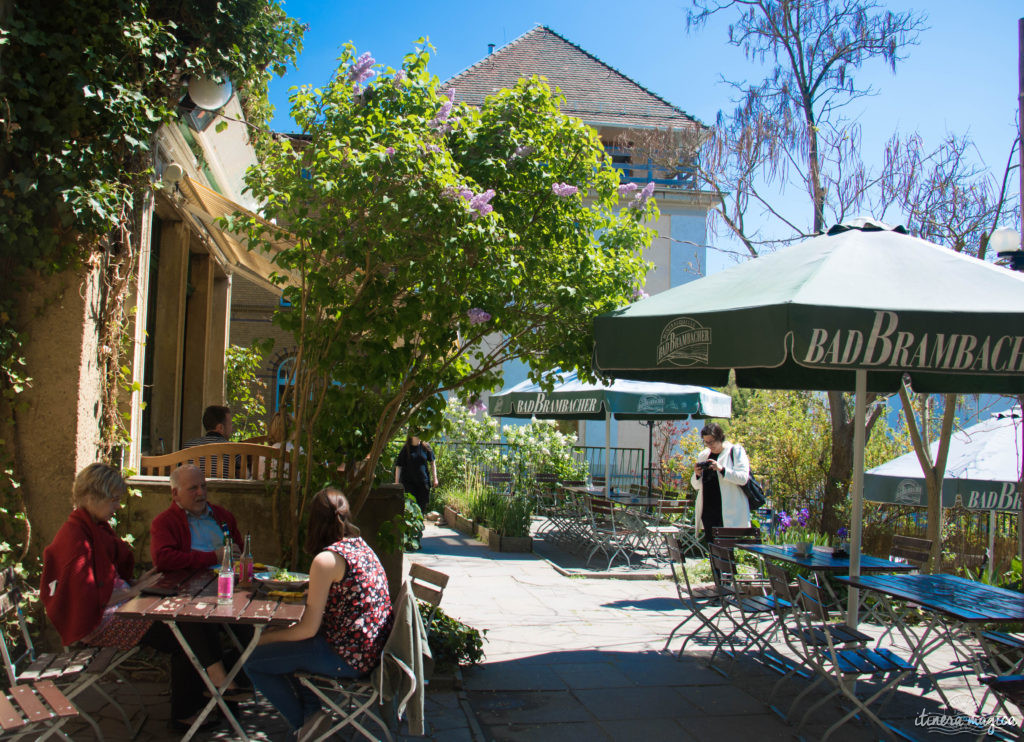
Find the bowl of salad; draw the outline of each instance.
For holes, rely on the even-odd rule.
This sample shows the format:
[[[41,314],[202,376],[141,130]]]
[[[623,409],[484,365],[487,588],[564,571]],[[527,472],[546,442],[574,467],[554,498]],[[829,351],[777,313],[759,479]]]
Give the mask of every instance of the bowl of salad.
[[[280,568],[271,568],[266,571],[256,572],[252,578],[270,591],[286,591],[291,592],[302,591],[307,587],[309,578],[308,574],[288,571]]]

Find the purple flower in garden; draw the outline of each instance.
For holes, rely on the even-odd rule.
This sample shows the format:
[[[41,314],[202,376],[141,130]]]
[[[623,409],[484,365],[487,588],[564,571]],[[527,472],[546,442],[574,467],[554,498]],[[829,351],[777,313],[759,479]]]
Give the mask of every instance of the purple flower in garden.
[[[578,187],[565,183],[556,183],[552,185],[552,192],[557,196],[563,198],[574,195],[578,192]]]
[[[640,300],[648,298],[650,295],[646,291],[641,288],[635,288],[633,294],[633,300]]]
[[[377,73],[371,69],[376,62],[369,52],[365,52],[359,56],[350,69],[348,75],[349,80],[359,85],[364,83]]]
[[[487,405],[479,398],[467,406],[467,411],[472,414],[475,414],[486,411]]]
[[[437,153],[441,151],[439,145],[429,144],[424,148],[429,152]]]
[[[792,524],[792,520],[790,516],[784,511],[780,511],[777,515],[779,526],[780,531],[785,532]]]
[[[453,88],[449,88],[445,94],[450,102],[454,103],[455,95],[455,91]]]
[[[642,208],[653,194],[655,187],[655,182],[649,182],[635,197],[632,203],[630,204],[632,208]]]
[[[387,155],[392,155],[396,153],[394,147],[390,147],[390,146],[385,149],[385,151]]]
[[[807,527],[810,515],[808,508],[804,507],[799,510],[797,516],[799,526],[803,528]]]
[[[841,539],[845,540],[848,536],[849,530],[844,526],[840,526],[837,531],[837,536]]]
[[[472,325],[480,324],[486,322],[491,319],[491,315],[489,313],[482,309],[474,307],[468,310],[467,314]]]
[[[406,74],[404,70],[398,70],[393,77],[393,84],[397,85],[402,83],[405,80]]]
[[[617,189],[619,197],[626,196],[636,190],[639,186],[635,183],[629,183],[625,184],[619,185]]]
[[[493,207],[489,203],[490,199],[496,194],[492,188],[488,190],[472,197],[469,204],[469,208],[475,212],[472,218],[476,219],[493,211]]]

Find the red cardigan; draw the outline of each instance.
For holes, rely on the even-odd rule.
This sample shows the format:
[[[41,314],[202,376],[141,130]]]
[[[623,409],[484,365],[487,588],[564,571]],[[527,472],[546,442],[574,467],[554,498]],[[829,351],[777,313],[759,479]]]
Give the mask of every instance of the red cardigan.
[[[103,611],[112,593],[116,576],[130,582],[134,566],[134,557],[128,545],[117,536],[106,522],[95,522],[88,513],[80,509],[74,509],[53,540],[44,551],[44,562],[41,583],[41,598],[48,617],[58,631],[65,646],[71,644],[92,632],[100,623]]]
[[[169,507],[155,518],[151,525],[151,540],[150,549],[154,566],[161,572],[166,572],[215,566],[218,562],[214,551],[195,551],[191,549],[191,536],[186,513],[178,504],[172,503]],[[235,544],[241,546],[242,540],[234,516],[226,509],[209,503],[212,516],[218,524],[226,525]]]

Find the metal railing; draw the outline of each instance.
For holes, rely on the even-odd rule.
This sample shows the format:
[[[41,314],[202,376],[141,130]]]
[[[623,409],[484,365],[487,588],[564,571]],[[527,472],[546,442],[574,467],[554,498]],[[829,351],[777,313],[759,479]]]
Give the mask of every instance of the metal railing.
[[[655,162],[649,155],[645,157],[640,151],[622,147],[606,146],[605,150],[611,159],[613,167],[619,170],[621,182],[643,184],[651,182],[661,186],[691,189],[697,189],[694,167],[683,161],[670,165]]]

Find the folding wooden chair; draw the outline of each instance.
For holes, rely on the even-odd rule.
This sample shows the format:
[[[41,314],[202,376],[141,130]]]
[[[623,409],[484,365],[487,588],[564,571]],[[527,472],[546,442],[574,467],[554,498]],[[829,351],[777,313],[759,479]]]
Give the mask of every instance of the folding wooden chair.
[[[688,613],[669,634],[662,651],[668,651],[671,642],[676,634],[692,619],[696,618],[702,624],[697,629],[685,634],[684,640],[677,653],[677,659],[681,659],[687,643],[692,639],[696,639],[702,632],[706,632],[707,639],[715,643],[715,649],[711,658],[712,663],[723,642],[727,641],[727,636],[717,623],[725,610],[724,599],[726,595],[731,595],[731,591],[724,591],[716,585],[704,587],[695,587],[691,584],[679,540],[675,535],[667,534],[665,540],[670,560],[670,568],[680,602]]]
[[[890,558],[896,561],[903,561],[915,565],[919,571],[929,560],[932,545],[932,541],[928,539],[906,536],[897,534],[893,536],[892,546],[890,550]]]
[[[821,738],[823,742],[842,725],[860,714],[869,719],[890,738],[894,737],[887,727],[869,707],[881,698],[883,702],[914,669],[910,664],[889,650],[881,647],[870,648],[866,646],[870,638],[848,627],[841,621],[833,621],[829,615],[825,596],[820,587],[802,577],[798,577],[802,626],[799,630],[809,666],[813,668],[816,676],[813,682],[794,700],[787,718],[791,716],[802,700],[824,681],[832,686],[831,692],[822,695],[806,710],[798,727],[804,726],[815,711],[830,699],[840,696],[852,704],[852,709],[829,727]],[[876,677],[880,685],[867,697],[863,699],[856,694],[857,686],[866,687],[865,683],[856,681],[867,677]]]
[[[331,737],[341,729],[350,728],[372,742],[379,742],[380,738],[374,735],[363,723],[371,723],[381,730],[384,739],[392,742],[391,730],[383,718],[379,685],[373,675],[379,671],[379,667],[373,672],[359,679],[347,679],[304,673],[296,674],[300,683],[311,690],[327,708],[335,723],[317,736],[298,742],[321,742]],[[415,597],[431,606],[426,627],[436,612],[449,579],[447,574],[414,563],[410,567],[409,578],[403,588],[410,590]]]
[[[52,681],[43,681],[35,684],[15,685],[5,694],[0,694],[0,738],[7,740],[16,740],[28,736],[35,740],[44,740],[53,735],[65,740],[72,740],[61,728],[69,720],[79,716],[79,712],[71,702],[64,696]]]
[[[48,680],[59,688],[68,701],[72,701],[85,691],[91,689],[102,697],[106,703],[117,709],[129,733],[134,737],[145,722],[147,714],[137,687],[125,682],[123,687],[131,687],[136,696],[140,718],[134,723],[122,704],[101,686],[100,681],[109,675],[124,681],[118,667],[138,649],[122,650],[112,647],[90,647],[66,651],[62,653],[37,653],[31,639],[25,617],[20,606],[21,594],[13,567],[0,572],[0,621],[6,622],[17,621],[22,643],[12,651],[4,634],[0,631],[0,650],[10,687]],[[104,737],[96,720],[84,712],[76,713],[92,727],[97,740],[103,741]]]
[[[726,547],[732,547],[738,544],[743,543],[760,544],[762,536],[760,529],[753,527],[731,528],[733,527],[716,527],[712,529],[711,542]]]
[[[732,629],[727,635],[727,640],[731,646],[735,647],[734,637],[741,636],[745,637],[747,647],[755,647],[764,657],[769,650],[768,633],[777,626],[776,620],[770,620],[768,626],[761,628],[758,623],[763,619],[775,616],[775,604],[774,599],[764,595],[749,594],[752,589],[761,589],[752,583],[745,585],[738,579],[737,570],[731,548],[712,543],[709,547],[712,572],[715,583],[724,593],[725,614],[732,624]],[[736,652],[732,652],[734,661]]]
[[[697,536],[695,526],[692,519],[693,513],[692,504],[682,500],[659,500],[657,507],[657,522],[646,525],[646,533],[661,539],[668,535],[676,536],[684,553],[695,553],[706,557],[709,553]]]
[[[621,554],[626,560],[627,566],[631,566],[629,550],[634,544],[635,530],[623,525],[621,517],[616,512],[614,503],[605,498],[585,497],[588,528],[587,536],[592,546],[587,559],[587,566],[598,551],[610,556],[606,569],[610,568],[616,557]]]

